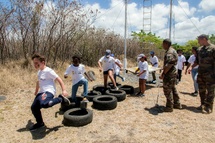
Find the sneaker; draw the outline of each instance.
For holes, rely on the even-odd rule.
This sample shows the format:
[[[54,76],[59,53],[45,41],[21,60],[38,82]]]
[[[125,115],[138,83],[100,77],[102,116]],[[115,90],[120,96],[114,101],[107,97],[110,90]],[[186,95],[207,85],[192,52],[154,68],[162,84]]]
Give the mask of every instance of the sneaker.
[[[197,96],[198,94],[198,92],[196,91],[190,94],[194,95],[192,96]]]
[[[119,88],[117,86],[113,89],[118,90],[119,90]]]
[[[123,77],[122,79],[123,83],[125,81],[125,77]]]
[[[138,96],[143,97],[146,95],[142,93]]]
[[[90,101],[85,97],[84,97],[82,101],[87,103],[88,102]]]
[[[37,123],[35,124],[31,127],[30,128],[29,130],[31,131],[35,131],[35,130],[46,126],[45,125],[44,123],[40,124]]]
[[[58,97],[62,98],[62,103],[68,106],[69,105],[71,104],[69,99],[67,97],[63,96],[60,94]]]
[[[140,90],[139,92],[134,95],[139,96],[141,94]]]
[[[156,84],[156,80],[153,80],[152,83],[155,84]]]

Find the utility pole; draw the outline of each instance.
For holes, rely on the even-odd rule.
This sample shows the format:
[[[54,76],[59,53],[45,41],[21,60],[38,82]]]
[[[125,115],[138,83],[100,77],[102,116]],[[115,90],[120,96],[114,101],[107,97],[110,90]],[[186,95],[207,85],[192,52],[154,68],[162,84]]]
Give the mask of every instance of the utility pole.
[[[126,53],[127,49],[127,0],[125,0],[125,25],[124,29],[125,27],[124,32],[124,60],[123,64],[124,72],[124,77],[126,74],[126,70],[125,70],[127,67],[127,60],[126,56],[127,52]]]
[[[170,0],[170,16],[169,29],[169,38],[171,41],[171,35],[172,21],[172,6],[173,0]]]

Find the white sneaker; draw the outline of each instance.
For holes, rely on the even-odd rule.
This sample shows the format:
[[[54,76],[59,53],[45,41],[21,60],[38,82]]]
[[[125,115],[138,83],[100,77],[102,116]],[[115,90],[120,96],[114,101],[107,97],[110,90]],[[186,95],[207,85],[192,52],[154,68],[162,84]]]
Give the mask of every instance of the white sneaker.
[[[119,90],[119,89],[116,85],[115,90]]]
[[[122,81],[124,82],[125,81],[125,77],[123,77]]]
[[[85,96],[82,101],[85,102],[89,102],[89,101]]]

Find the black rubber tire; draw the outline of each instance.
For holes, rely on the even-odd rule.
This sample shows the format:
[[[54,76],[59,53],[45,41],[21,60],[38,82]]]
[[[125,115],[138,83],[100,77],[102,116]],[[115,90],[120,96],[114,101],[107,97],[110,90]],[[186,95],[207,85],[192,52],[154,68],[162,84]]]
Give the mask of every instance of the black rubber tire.
[[[71,109],[65,112],[64,114],[64,118],[62,123],[66,126],[71,126],[78,127],[86,125],[92,122],[93,116],[93,111],[88,109],[74,108],[75,109]]]
[[[118,89],[123,90],[127,93],[125,94],[134,94],[134,87],[129,85],[123,85]]]
[[[123,90],[108,90],[107,89],[106,94],[109,95],[116,97],[118,102],[122,101],[126,99],[126,92]]]
[[[112,110],[116,108],[117,106],[117,98],[113,96],[107,95],[101,95],[103,96],[98,96],[93,98],[93,108],[100,110]]]
[[[70,109],[78,107],[80,107],[80,101],[84,100],[83,99],[83,97],[81,96],[76,96],[78,103],[76,106],[75,102],[72,101],[72,97],[71,96],[67,98],[70,100],[71,104],[69,105],[65,105],[61,103],[61,106],[59,110],[63,112],[65,112]]]
[[[95,85],[94,87],[93,85],[93,90],[95,91],[99,91],[103,96],[105,93],[107,89],[108,91],[110,88],[110,86],[107,86],[107,88],[105,90],[104,85]]]
[[[88,91],[87,98],[90,102],[92,102],[94,97],[101,95],[101,92],[92,90],[89,92]]]
[[[94,71],[91,70],[87,72],[88,75],[94,82],[96,79]]]
[[[109,85],[112,89],[115,88],[112,82],[108,82],[108,87]],[[116,83],[116,85],[119,89],[122,85],[120,83]]]

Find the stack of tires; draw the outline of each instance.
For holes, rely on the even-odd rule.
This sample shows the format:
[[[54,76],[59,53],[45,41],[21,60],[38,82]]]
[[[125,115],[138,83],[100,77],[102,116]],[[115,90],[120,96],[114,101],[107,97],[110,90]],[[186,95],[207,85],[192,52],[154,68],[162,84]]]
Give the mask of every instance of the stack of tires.
[[[95,109],[100,110],[112,110],[116,108],[117,106],[117,102],[120,102],[126,99],[126,94],[132,94],[134,93],[134,89],[132,86],[128,85],[122,85],[117,83],[118,90],[113,89],[114,87],[112,83],[108,83],[107,89],[106,87],[105,89],[103,85],[97,85],[93,86],[93,90],[89,92],[87,97],[89,101],[93,103],[92,107]],[[67,126],[72,126],[77,127],[86,125],[92,122],[93,116],[93,111],[89,109],[85,108],[81,108],[80,104],[81,105],[83,98],[82,96],[77,96],[78,104],[76,104],[72,101],[71,96],[69,99],[71,103],[68,107],[62,104],[61,105],[60,111],[64,111],[64,115],[63,124]]]

